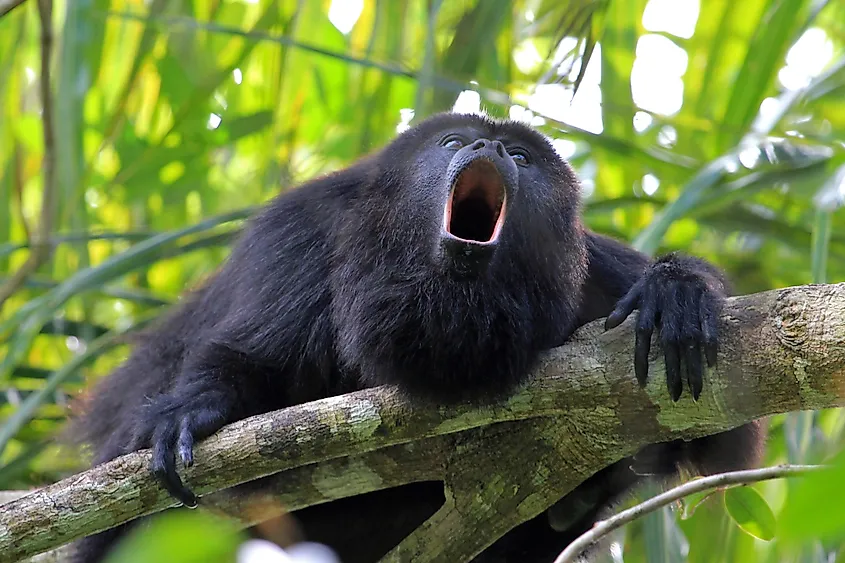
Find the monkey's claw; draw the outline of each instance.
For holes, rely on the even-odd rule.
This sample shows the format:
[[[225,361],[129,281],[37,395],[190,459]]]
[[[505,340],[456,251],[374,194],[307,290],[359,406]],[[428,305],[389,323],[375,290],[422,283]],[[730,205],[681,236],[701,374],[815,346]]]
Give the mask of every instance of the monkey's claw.
[[[195,442],[204,438],[215,432],[225,424],[230,403],[223,391],[202,385],[184,387],[181,394],[162,396],[151,406],[147,414],[148,427],[153,429],[148,433],[153,452],[151,470],[166,489],[173,497],[187,507],[192,508],[196,507],[198,502],[197,496],[183,483],[176,470],[176,459],[177,455],[183,467],[190,467],[194,464],[193,449]]]
[[[184,485],[176,470],[175,463],[175,452],[178,438],[178,450],[184,466],[188,466],[193,462],[192,455],[193,437],[188,434],[179,431],[180,424],[177,417],[170,416],[160,420],[152,437],[153,453],[151,470],[168,492],[186,507],[193,508],[197,506],[197,497],[191,490]]]
[[[702,351],[709,367],[715,366],[718,348],[717,330],[719,314],[725,298],[724,290],[721,282],[700,266],[700,262],[694,259],[669,255],[652,265],[643,276],[618,303],[606,320],[605,329],[611,329],[622,323],[636,308],[640,310],[637,318],[634,367],[638,383],[645,385],[648,374],[648,359],[653,331],[657,328],[666,366],[667,387],[673,400],[677,401],[682,394],[684,374],[693,399],[697,400],[703,388],[703,372]]]

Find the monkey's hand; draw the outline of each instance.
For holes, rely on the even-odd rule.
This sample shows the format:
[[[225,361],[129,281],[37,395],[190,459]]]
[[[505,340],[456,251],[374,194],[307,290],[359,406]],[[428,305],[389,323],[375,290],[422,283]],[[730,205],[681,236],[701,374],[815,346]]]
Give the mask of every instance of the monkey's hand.
[[[702,389],[702,349],[709,367],[715,366],[718,346],[717,333],[718,319],[726,297],[725,284],[717,270],[702,260],[670,253],[652,264],[619,302],[606,320],[605,329],[611,329],[623,322],[635,309],[639,309],[636,328],[635,359],[635,374],[640,384],[645,385],[648,373],[648,359],[653,331],[657,327],[660,342],[665,359],[668,391],[675,402],[679,399],[683,388],[681,362],[683,357],[686,379],[693,397],[697,401]]]
[[[187,507],[192,508],[197,507],[197,497],[182,481],[177,473],[175,460],[177,452],[183,466],[187,467],[193,464],[193,444],[215,432],[227,423],[232,406],[232,394],[216,385],[213,377],[194,377],[187,381],[179,382],[171,392],[158,398],[148,405],[143,417],[141,434],[135,438],[138,443],[151,446],[153,450],[151,469],[156,477],[173,497]]]

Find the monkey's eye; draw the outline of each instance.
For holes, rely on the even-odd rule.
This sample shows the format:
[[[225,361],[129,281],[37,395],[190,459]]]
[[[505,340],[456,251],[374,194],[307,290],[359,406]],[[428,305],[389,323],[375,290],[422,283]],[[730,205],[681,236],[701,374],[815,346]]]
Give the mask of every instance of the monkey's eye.
[[[509,154],[517,165],[524,166],[528,166],[530,163],[530,158],[528,152],[523,149],[519,148],[513,148],[509,150]]]
[[[465,142],[464,139],[457,135],[448,135],[442,139],[440,143],[444,148],[453,149],[457,150],[465,146]]]

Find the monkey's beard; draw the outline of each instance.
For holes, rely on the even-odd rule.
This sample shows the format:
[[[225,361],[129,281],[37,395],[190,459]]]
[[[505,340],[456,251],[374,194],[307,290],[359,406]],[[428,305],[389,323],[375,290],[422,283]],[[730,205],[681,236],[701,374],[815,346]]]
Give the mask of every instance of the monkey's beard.
[[[506,217],[506,193],[503,180],[493,163],[483,159],[478,159],[473,162],[457,176],[444,210],[444,229],[453,236],[469,242],[482,243],[494,243],[498,238]]]
[[[485,160],[467,166],[469,173],[459,174],[450,195],[451,215],[446,215],[443,205],[429,206],[434,198],[392,202],[374,223],[361,220],[375,216],[366,205],[349,215],[338,236],[332,263],[332,326],[337,328],[336,349],[344,373],[366,385],[397,384],[420,395],[431,395],[441,402],[506,395],[523,382],[542,348],[564,341],[574,328],[581,286],[586,275],[586,250],[575,214],[577,208],[558,209],[555,205],[518,207],[516,198],[508,202],[507,225],[495,243],[460,241],[455,234],[443,232],[444,217],[450,217],[449,226],[457,226],[459,210],[483,179],[483,204],[494,206],[488,240],[495,235],[495,222],[504,222],[505,204],[504,190]],[[454,275],[455,263],[465,255],[459,247],[496,250],[483,274],[468,277]],[[443,241],[449,237],[457,248],[454,256],[443,256]],[[397,188],[384,191],[387,196],[406,193]]]
[[[342,327],[338,334],[338,352],[343,365],[366,385],[396,384],[418,396],[427,396],[438,402],[461,400],[482,401],[506,396],[522,383],[536,360],[542,343],[563,341],[575,327],[578,275],[563,276],[557,268],[545,269],[531,248],[513,257],[504,254],[491,273],[469,281],[455,279],[433,270],[404,270],[402,276],[391,275],[386,271],[369,268],[359,262],[349,262],[343,273],[344,284],[337,286],[333,306],[335,326]]]

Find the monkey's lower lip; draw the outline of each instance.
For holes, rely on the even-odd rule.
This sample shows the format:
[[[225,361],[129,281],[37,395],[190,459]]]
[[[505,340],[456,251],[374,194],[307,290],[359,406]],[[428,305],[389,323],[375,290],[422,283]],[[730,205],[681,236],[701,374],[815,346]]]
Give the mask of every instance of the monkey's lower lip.
[[[443,226],[445,231],[454,237],[467,242],[479,244],[489,244],[495,242],[498,238],[506,216],[506,194],[503,178],[493,163],[485,159],[476,159],[457,175],[445,206]]]

